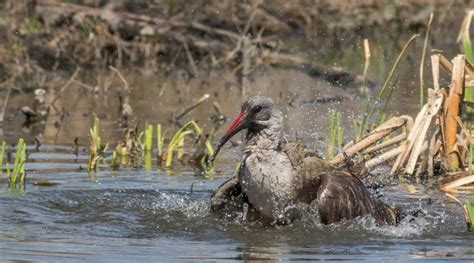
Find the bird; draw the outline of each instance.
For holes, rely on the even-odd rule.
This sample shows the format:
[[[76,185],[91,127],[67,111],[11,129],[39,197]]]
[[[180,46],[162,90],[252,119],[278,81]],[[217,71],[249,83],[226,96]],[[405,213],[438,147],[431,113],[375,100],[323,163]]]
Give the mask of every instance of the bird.
[[[320,220],[324,224],[331,224],[346,220],[350,220],[360,216],[370,216],[374,218],[377,225],[396,225],[398,211],[371,194],[359,177],[344,169],[331,166],[313,150],[305,146],[301,139],[290,143],[283,139],[282,132],[284,116],[277,104],[267,97],[261,96],[255,96],[247,100],[243,105],[241,111],[232,123],[218,143],[213,154],[208,161],[213,163],[222,147],[235,135],[243,130],[247,130],[241,161],[237,175],[231,177],[215,190],[211,196],[210,207],[211,212],[224,214],[236,209],[247,208],[247,220],[258,220],[274,225],[281,225],[290,224],[301,217],[303,211],[316,201]]]

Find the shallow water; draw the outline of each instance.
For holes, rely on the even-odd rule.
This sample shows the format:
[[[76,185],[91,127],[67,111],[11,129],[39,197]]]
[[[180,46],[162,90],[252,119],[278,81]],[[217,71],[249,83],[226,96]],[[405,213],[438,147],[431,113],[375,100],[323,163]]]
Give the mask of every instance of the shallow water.
[[[44,123],[26,124],[19,110],[24,105],[32,106],[33,96],[29,93],[13,93],[6,116],[7,121],[0,129],[0,138],[12,143],[19,137],[24,137],[28,142],[27,183],[25,191],[9,191],[4,177],[0,181],[0,261],[55,261],[59,262],[90,261],[158,261],[285,260],[303,261],[312,260],[412,260],[416,259],[441,260],[448,258],[474,260],[474,235],[467,232],[461,207],[438,191],[437,186],[409,185],[390,185],[381,189],[382,198],[390,204],[401,206],[408,211],[421,210],[423,215],[416,218],[408,217],[397,227],[390,226],[378,227],[368,217],[330,226],[321,225],[316,214],[307,212],[303,219],[289,226],[271,228],[242,222],[238,219],[228,220],[217,218],[209,213],[209,198],[213,190],[232,174],[232,170],[239,158],[238,147],[223,149],[214,178],[208,179],[197,176],[193,170],[181,165],[172,173],[153,166],[147,169],[122,168],[116,172],[103,165],[96,175],[88,175],[84,170],[88,158],[85,148],[92,114],[97,114],[101,120],[103,141],[113,143],[121,136],[123,128],[118,122],[118,103],[117,92],[120,82],[116,79],[108,91],[86,92],[77,85],[72,85],[55,104],[58,109]],[[324,149],[328,123],[328,111],[337,109],[343,112],[343,121],[348,137],[352,136],[350,126],[352,116],[359,114],[363,100],[360,91],[334,86],[322,80],[312,78],[299,70],[265,68],[257,72],[252,79],[252,93],[270,96],[279,103],[286,117],[285,132],[292,139],[296,134],[312,147]],[[171,127],[169,119],[205,93],[211,94],[210,102],[219,102],[225,115],[231,117],[238,112],[241,98],[237,78],[222,70],[201,72],[199,78],[189,79],[184,72],[177,70],[170,75],[145,71],[124,72],[133,90],[130,103],[136,114],[136,122],[164,123],[165,128]],[[418,58],[409,56],[400,66],[398,84],[387,110],[393,114],[412,114],[418,110],[417,83]],[[393,43],[373,49],[374,60],[368,77],[381,84],[398,52]],[[344,67],[352,72],[362,72],[363,64],[362,51],[359,45],[351,45],[345,54],[327,54],[323,51],[310,55],[316,58],[330,57],[334,60],[325,63]],[[210,104],[198,108],[186,117],[198,120],[208,131],[213,127],[208,117],[215,113]],[[83,82],[94,87],[97,75],[111,73],[83,72],[79,78]],[[329,103],[307,103],[324,96],[334,96],[342,99]],[[58,95],[50,88],[45,99],[50,102]],[[459,199],[474,198],[474,194],[459,194]],[[43,143],[38,150],[34,150],[35,138]],[[76,136],[81,147],[77,150],[72,147]],[[445,43],[441,47],[459,48],[454,43]],[[413,53],[419,54],[420,40]],[[377,173],[382,175],[387,172],[382,169]],[[398,49],[405,42],[399,41]]]
[[[170,175],[154,166],[149,172],[142,169],[104,170],[93,176],[78,171],[85,165],[87,156],[81,154],[76,158],[73,148],[45,146],[40,152],[31,151],[27,168],[29,181],[24,191],[11,191],[2,183],[0,190],[0,260],[67,261],[124,261],[180,260],[202,261],[254,259],[271,260],[374,260],[380,257],[384,260],[441,259],[448,257],[474,259],[474,236],[467,232],[460,206],[448,200],[434,188],[420,185],[404,186],[388,186],[382,189],[386,202],[401,206],[408,211],[422,210],[425,215],[414,218],[408,216],[399,227],[388,226],[378,227],[367,217],[330,226],[321,225],[316,214],[309,212],[305,214],[303,219],[291,225],[273,228],[241,222],[238,218],[230,220],[217,218],[209,213],[208,201],[211,193],[229,174],[218,172],[212,180],[196,176],[193,171],[182,169],[180,175]],[[41,181],[47,180],[51,185],[39,186]]]

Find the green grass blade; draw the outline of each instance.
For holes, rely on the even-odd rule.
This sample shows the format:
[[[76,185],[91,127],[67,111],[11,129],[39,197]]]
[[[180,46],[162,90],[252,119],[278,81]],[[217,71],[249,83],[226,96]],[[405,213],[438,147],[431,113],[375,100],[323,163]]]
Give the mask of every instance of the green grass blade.
[[[469,200],[468,199],[465,203],[465,207],[467,214],[466,216],[467,222],[468,227],[469,231],[474,231],[474,207],[473,203]]]
[[[0,176],[3,175],[3,160],[5,152],[6,147],[6,143],[4,140],[2,143],[2,147],[0,153]]]
[[[147,124],[146,126],[144,138],[144,147],[145,151],[152,151],[153,141],[153,125],[151,125]]]

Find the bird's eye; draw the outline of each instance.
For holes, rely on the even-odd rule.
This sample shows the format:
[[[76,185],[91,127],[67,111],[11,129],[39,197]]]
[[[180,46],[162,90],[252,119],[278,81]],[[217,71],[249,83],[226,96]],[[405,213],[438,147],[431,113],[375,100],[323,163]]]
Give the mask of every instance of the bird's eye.
[[[262,109],[262,107],[258,105],[254,107],[253,107],[252,111],[254,112],[252,113],[257,113],[261,111]]]

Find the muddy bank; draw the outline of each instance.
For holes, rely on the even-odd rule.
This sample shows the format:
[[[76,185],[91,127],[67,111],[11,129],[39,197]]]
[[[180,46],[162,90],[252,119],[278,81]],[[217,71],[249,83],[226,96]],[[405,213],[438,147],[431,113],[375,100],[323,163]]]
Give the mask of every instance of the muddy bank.
[[[76,67],[137,66],[155,70],[171,70],[177,65],[195,76],[198,69],[225,66],[242,67],[246,59],[255,67],[262,64],[298,64],[308,63],[319,66],[323,65],[319,53],[327,53],[327,49],[352,49],[360,44],[362,38],[374,36],[381,28],[391,41],[397,42],[400,34],[410,32],[422,32],[425,28],[430,13],[435,12],[437,18],[433,24],[434,35],[460,23],[467,2],[423,1],[382,2],[378,1],[355,1],[342,2],[321,0],[313,1],[254,1],[247,3],[236,1],[151,1],[79,1],[39,0],[35,1],[8,1],[1,10],[0,37],[5,40],[0,48],[0,55],[4,64],[1,69],[3,82],[15,73],[11,66],[17,61],[31,62],[48,71],[59,69],[73,71]],[[322,75],[327,68],[316,68]],[[249,55],[244,59],[244,47]]]
[[[455,41],[468,2],[423,1],[397,2],[362,1],[343,3],[332,1],[257,1],[244,4],[237,1],[192,1],[67,1],[39,0],[35,1],[8,1],[0,10],[0,37],[5,40],[0,43],[0,80],[2,96],[12,86],[12,97],[7,106],[6,120],[15,120],[5,129],[6,136],[18,137],[18,130],[31,135],[46,134],[45,143],[71,143],[74,137],[86,137],[93,112],[105,120],[105,128],[114,131],[112,136],[119,136],[122,127],[118,121],[125,97],[133,110],[132,123],[148,121],[166,123],[204,93],[212,94],[208,104],[186,116],[205,122],[215,113],[211,103],[218,102],[224,114],[230,117],[242,100],[244,86],[248,95],[260,94],[272,97],[291,112],[288,123],[290,135],[301,129],[308,135],[325,136],[328,110],[335,109],[345,112],[344,124],[350,124],[352,116],[358,115],[363,95],[369,94],[384,80],[398,52],[413,33],[424,33],[429,14],[436,13],[432,28],[433,36],[430,40],[430,48],[445,49],[448,56],[458,52],[458,45]],[[386,108],[394,114],[415,112],[417,96],[412,84],[417,80],[418,64],[423,42],[418,40],[402,62],[393,81],[395,101]],[[33,91],[38,89],[46,90],[46,106],[55,103],[47,120],[24,126],[25,118],[21,112],[23,106],[34,108],[35,100]],[[364,61],[362,39],[368,37],[373,57],[366,78],[362,76]],[[122,72],[131,89],[130,95],[123,96],[124,82],[108,66],[113,66]],[[68,123],[69,118],[74,125],[66,129],[61,127],[61,123]],[[72,78],[79,68],[79,74]]]

